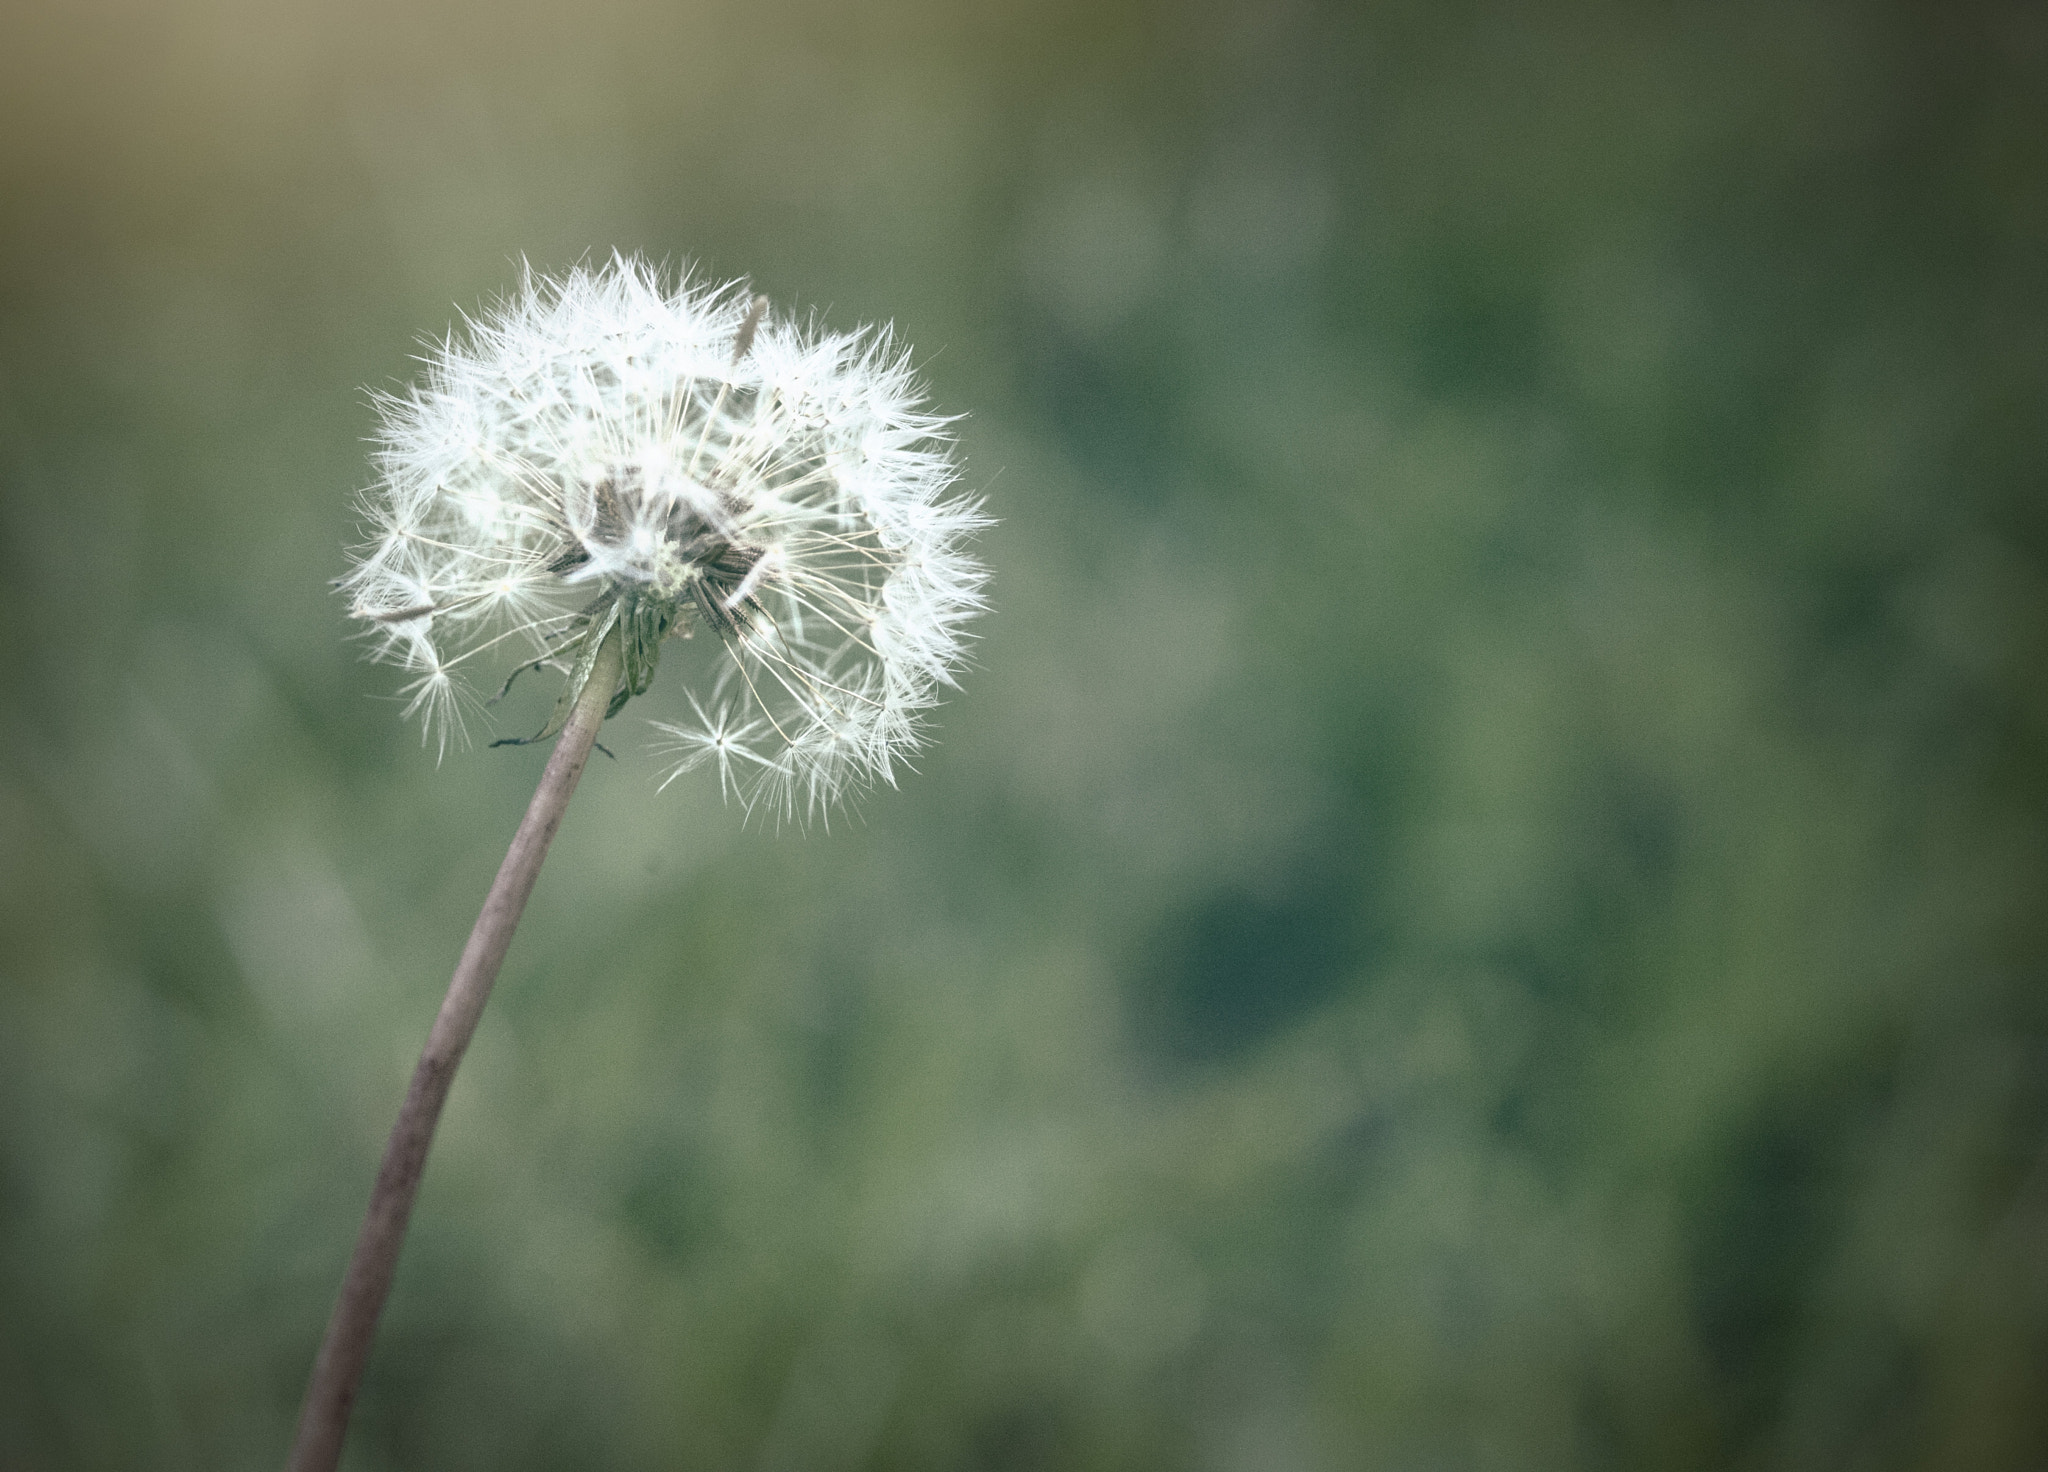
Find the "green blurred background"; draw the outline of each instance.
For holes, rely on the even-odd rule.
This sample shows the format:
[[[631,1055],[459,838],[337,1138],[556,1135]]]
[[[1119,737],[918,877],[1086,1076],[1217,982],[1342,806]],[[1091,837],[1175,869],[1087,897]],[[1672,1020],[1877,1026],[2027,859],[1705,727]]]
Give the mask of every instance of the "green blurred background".
[[[411,1060],[543,758],[538,751],[423,752],[324,583],[344,568],[375,388],[404,382],[421,338],[540,267],[627,249],[739,276],[840,326],[891,318],[915,348],[993,511],[994,615],[920,776],[808,836],[749,828],[704,779],[656,795],[643,718],[676,713],[673,687],[631,706],[578,797],[448,1110],[346,1462],[376,1469],[1041,1469],[2040,1468],[2048,1465],[2048,496],[2048,15],[2039,6],[1052,0],[499,3],[65,0],[0,20],[0,1468],[268,1469],[276,1465]]]

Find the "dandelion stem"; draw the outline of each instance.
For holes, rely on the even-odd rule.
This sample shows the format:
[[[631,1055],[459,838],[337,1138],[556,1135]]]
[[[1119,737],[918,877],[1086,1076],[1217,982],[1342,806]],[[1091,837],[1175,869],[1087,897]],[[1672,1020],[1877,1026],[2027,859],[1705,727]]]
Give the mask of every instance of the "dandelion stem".
[[[306,1392],[289,1465],[290,1472],[332,1472],[338,1462],[349,1417],[391,1283],[437,1121],[462,1056],[470,1042],[546,854],[582,772],[624,668],[620,638],[616,630],[608,636],[550,756],[537,789],[486,898],[417,1065],[382,1160],[364,1220]]]

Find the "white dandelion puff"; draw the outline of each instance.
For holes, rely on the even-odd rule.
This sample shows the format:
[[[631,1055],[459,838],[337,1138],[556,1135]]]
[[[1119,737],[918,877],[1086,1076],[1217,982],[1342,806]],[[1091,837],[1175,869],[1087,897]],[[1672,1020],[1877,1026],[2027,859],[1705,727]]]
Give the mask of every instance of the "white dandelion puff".
[[[412,676],[402,693],[432,742],[457,740],[478,688],[500,689],[521,671],[549,666],[569,676],[568,709],[600,640],[620,639],[626,677],[611,709],[647,691],[667,641],[694,638],[692,663],[717,663],[687,695],[690,720],[657,723],[677,760],[667,778],[713,764],[726,794],[789,816],[825,807],[850,790],[886,780],[922,744],[925,715],[964,659],[967,623],[984,608],[985,570],[966,545],[987,522],[977,501],[951,493],[957,475],[942,419],[927,412],[906,355],[886,330],[834,335],[780,318],[739,287],[670,283],[642,261],[617,257],[552,279],[529,273],[516,294],[433,347],[420,383],[379,400],[378,481],[362,507],[372,537],[342,582],[374,654]]]

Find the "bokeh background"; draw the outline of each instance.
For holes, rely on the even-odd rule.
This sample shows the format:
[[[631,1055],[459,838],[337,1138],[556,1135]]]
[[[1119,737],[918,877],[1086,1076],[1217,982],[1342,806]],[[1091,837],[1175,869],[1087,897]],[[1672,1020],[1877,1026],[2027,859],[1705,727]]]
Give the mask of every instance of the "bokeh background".
[[[1323,3],[1306,0],[595,0],[67,0],[0,15],[0,1458],[7,1471],[275,1468],[410,1063],[543,755],[423,751],[324,584],[344,568],[374,389],[406,381],[419,343],[517,278],[622,249],[738,276],[841,327],[893,318],[958,428],[967,486],[991,502],[995,613],[919,777],[808,835],[751,828],[701,779],[659,795],[637,702],[576,800],[447,1115],[349,1448],[350,1472],[563,1469],[2012,1469],[2048,1467],[2048,499],[2048,12],[1968,3]]]

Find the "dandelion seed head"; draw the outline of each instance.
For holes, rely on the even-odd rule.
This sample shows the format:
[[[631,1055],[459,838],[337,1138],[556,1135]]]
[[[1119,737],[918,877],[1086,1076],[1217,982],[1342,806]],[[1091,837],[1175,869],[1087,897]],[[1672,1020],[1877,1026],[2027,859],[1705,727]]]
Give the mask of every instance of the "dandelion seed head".
[[[405,392],[378,397],[377,485],[362,505],[370,536],[342,583],[374,655],[411,675],[401,693],[433,745],[459,741],[476,685],[537,664],[572,672],[587,643],[615,629],[627,646],[628,694],[643,694],[667,639],[695,639],[715,668],[685,694],[690,720],[657,724],[675,761],[667,780],[712,764],[727,795],[790,817],[825,809],[850,791],[883,781],[924,741],[924,716],[964,659],[967,623],[983,609],[984,569],[967,545],[987,521],[978,503],[960,496],[943,420],[927,411],[906,354],[886,330],[834,335],[769,313],[740,288],[671,281],[638,259],[621,256],[553,278],[528,272],[515,294],[432,347],[421,379]]]

